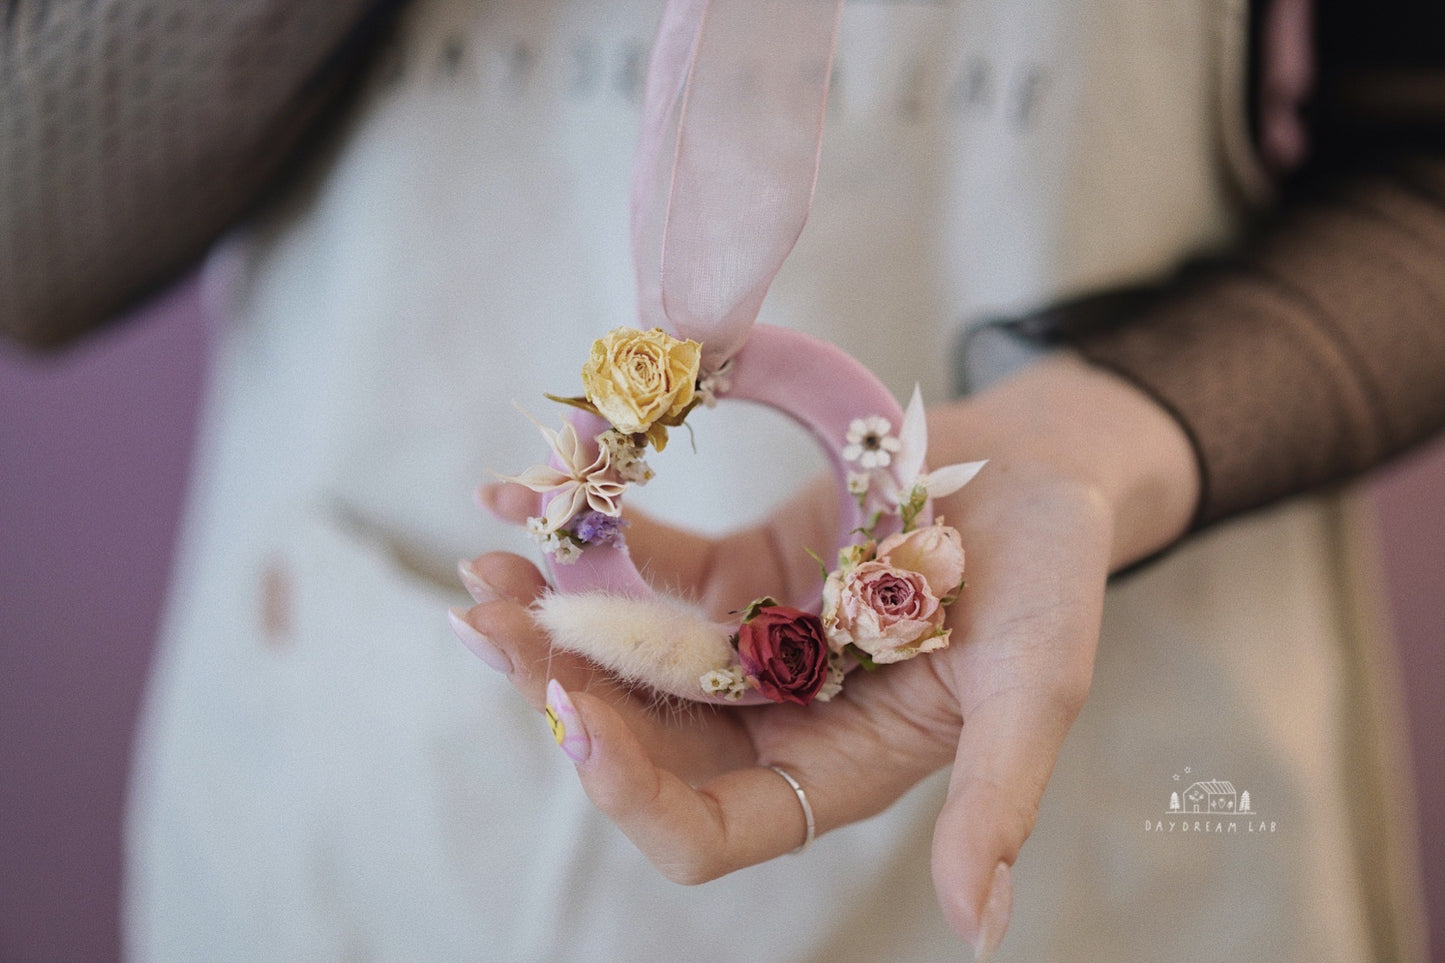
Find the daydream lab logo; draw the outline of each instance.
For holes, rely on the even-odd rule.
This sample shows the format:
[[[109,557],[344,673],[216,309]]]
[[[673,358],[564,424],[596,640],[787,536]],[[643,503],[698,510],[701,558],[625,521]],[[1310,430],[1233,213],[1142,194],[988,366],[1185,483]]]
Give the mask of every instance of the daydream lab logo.
[[[1173,774],[1174,787],[1170,791],[1162,817],[1152,816],[1145,818],[1144,831],[1166,835],[1173,834],[1271,835],[1277,831],[1278,823],[1257,810],[1249,789],[1238,788],[1229,780],[1215,778],[1197,779],[1191,767],[1185,767],[1183,772]]]

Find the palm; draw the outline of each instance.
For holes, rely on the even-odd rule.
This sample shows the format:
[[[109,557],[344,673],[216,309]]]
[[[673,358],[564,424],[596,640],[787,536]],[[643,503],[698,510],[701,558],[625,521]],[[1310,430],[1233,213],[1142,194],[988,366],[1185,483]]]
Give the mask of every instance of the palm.
[[[935,873],[940,899],[959,932],[976,934],[995,864],[1011,863],[1028,832],[1060,744],[1087,691],[1108,563],[1108,525],[1088,496],[1046,474],[1001,463],[937,508],[963,535],[969,554],[968,587],[949,617],[954,643],[944,651],[871,673],[853,672],[842,697],[824,705],[721,708],[663,701],[619,682],[580,658],[554,651],[521,609],[544,587],[540,573],[516,556],[492,555],[476,563],[511,602],[491,602],[474,609],[470,618],[510,652],[518,691],[540,709],[548,673],[575,694],[604,756],[578,767],[590,796],[666,874],[683,881],[706,879],[787,851],[802,839],[801,822],[777,821],[775,835],[737,836],[729,809],[758,805],[795,808],[785,784],[759,765],[781,764],[806,785],[821,831],[882,811],[925,775],[954,761],[950,796],[935,833]],[[717,615],[816,574],[816,565],[804,554],[781,558],[763,546],[819,544],[831,529],[830,500],[814,490],[775,516],[772,531],[748,530],[714,543],[639,521],[629,535],[635,555],[705,601]]]

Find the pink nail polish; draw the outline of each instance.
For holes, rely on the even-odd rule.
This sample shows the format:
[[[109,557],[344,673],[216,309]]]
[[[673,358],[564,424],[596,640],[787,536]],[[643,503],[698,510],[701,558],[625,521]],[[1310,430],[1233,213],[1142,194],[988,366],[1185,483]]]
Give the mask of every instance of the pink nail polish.
[[[465,610],[451,607],[448,611],[448,618],[453,631],[461,642],[490,668],[509,676],[514,669],[508,656],[468,622],[464,618]]]
[[[1012,904],[1012,882],[1010,868],[1003,862],[999,862],[994,871],[992,882],[981,913],[979,932],[974,944],[976,963],[987,963],[1001,943],[1010,921]]]
[[[590,756],[591,742],[581,718],[568,695],[557,680],[550,679],[547,686],[546,716],[554,738],[567,756],[575,763],[581,764]]]
[[[502,521],[509,521],[498,512],[496,500],[496,486],[489,483],[479,486],[474,492],[474,501],[481,508]]]
[[[462,560],[458,562],[458,575],[470,596],[479,604],[497,600],[502,596],[483,578],[477,572],[470,561]]]

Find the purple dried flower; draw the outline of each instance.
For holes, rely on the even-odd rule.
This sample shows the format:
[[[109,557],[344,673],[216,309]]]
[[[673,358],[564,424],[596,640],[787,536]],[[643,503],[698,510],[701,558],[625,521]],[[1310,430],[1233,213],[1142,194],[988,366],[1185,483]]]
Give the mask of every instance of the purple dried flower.
[[[609,515],[594,510],[583,513],[572,526],[572,530],[577,539],[587,544],[611,544],[620,546],[623,542],[622,529],[627,523],[619,517]]]

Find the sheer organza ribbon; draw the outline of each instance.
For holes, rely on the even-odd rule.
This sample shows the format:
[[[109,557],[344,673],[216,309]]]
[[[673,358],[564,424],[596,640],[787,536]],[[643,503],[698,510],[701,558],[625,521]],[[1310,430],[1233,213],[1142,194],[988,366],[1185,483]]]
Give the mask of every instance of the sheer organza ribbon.
[[[644,119],[632,186],[632,248],[637,272],[640,327],[658,327],[704,344],[704,368],[715,369],[744,346],[770,285],[797,240],[809,212],[817,176],[823,124],[842,0],[670,0],[665,10],[649,66],[644,103]]]
[[[646,85],[643,128],[632,184],[632,245],[637,274],[639,327],[656,327],[703,344],[699,387],[709,381],[718,398],[758,402],[784,414],[809,432],[829,456],[838,485],[838,547],[866,543],[865,555],[907,526],[931,523],[930,486],[947,480],[954,491],[978,466],[950,466],[931,482],[925,468],[926,428],[917,390],[906,415],[885,385],[842,349],[794,330],[755,323],[764,298],[805,224],[813,196],[842,0],[669,0],[655,42]],[[717,624],[698,611],[658,593],[636,568],[624,539],[586,539],[566,557],[547,555],[555,591],[537,601],[537,618],[559,646],[586,656],[620,676],[686,699],[757,705],[792,696],[765,695],[763,683],[742,673],[738,626]],[[595,410],[568,414],[588,461],[598,455],[600,439],[618,432]],[[795,586],[797,618],[815,621],[823,602],[817,587]],[[856,664],[855,653],[826,656],[830,680]],[[557,449],[550,466],[558,473],[576,472]],[[558,492],[544,486],[538,514],[545,514]],[[870,461],[861,456],[869,431],[880,456]],[[767,610],[783,610],[768,598],[757,603]]]

